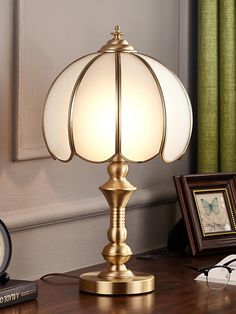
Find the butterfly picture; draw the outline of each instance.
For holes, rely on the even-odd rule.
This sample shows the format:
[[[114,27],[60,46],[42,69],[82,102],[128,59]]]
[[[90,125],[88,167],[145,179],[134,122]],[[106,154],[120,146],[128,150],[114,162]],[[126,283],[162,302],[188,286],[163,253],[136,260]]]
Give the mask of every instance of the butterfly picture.
[[[228,214],[226,209],[226,205],[224,195],[220,191],[215,193],[196,193],[195,198],[198,205],[198,212],[202,229],[204,234],[213,234],[217,233],[230,231],[232,229]]]
[[[209,202],[206,200],[202,198],[201,201],[202,205],[204,209],[205,214],[208,216],[210,216],[212,214],[218,215],[220,213],[220,209],[218,200],[217,196],[216,198],[215,196],[211,202]]]

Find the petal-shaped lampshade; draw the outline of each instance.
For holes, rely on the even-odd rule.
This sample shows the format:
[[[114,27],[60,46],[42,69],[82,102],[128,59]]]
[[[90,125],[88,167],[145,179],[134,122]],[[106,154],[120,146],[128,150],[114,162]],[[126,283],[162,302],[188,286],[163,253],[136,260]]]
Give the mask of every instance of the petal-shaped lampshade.
[[[63,161],[69,161],[75,153],[88,161],[97,162],[102,162],[110,160],[116,155],[120,155],[126,160],[136,162],[142,162],[150,159],[160,153],[164,161],[171,162],[180,158],[185,152],[189,142],[192,129],[192,113],[189,99],[183,86],[177,77],[162,64],[153,58],[137,53],[132,47],[122,40],[121,46],[117,45],[117,38],[112,40],[97,53],[86,56],[74,62],[61,72],[50,89],[44,111],[44,134],[48,148],[53,157]]]

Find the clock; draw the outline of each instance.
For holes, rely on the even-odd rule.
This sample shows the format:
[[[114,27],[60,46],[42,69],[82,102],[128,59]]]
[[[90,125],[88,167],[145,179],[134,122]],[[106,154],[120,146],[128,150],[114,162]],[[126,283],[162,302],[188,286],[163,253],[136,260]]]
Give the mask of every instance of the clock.
[[[12,244],[10,235],[8,230],[2,220],[0,220],[0,284],[5,284],[8,280],[9,282],[10,277],[8,273],[6,273],[6,270],[10,262],[12,251]]]

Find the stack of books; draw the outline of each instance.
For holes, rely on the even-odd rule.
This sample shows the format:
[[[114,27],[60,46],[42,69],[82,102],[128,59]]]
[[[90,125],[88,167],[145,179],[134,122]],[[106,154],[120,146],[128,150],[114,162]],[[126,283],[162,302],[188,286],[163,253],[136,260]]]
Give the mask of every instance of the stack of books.
[[[38,290],[37,283],[33,281],[15,280],[9,280],[6,284],[2,285],[0,285],[0,308],[11,305],[20,303],[31,300],[37,298]]]

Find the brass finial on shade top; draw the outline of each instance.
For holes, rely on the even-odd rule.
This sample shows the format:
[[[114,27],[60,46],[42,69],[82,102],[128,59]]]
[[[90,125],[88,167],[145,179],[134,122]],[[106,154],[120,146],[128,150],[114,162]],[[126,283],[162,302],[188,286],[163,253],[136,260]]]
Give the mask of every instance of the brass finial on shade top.
[[[115,40],[119,39],[118,40],[122,39],[122,36],[125,34],[121,32],[121,27],[119,26],[115,26],[115,31],[110,34],[113,35]]]
[[[129,45],[129,44],[126,40],[122,38],[124,34],[124,33],[121,32],[121,30],[120,26],[115,26],[115,31],[110,34],[114,36],[115,37],[110,40],[103,46],[97,51],[100,52],[133,52],[133,53],[137,52],[134,48],[133,46]]]

